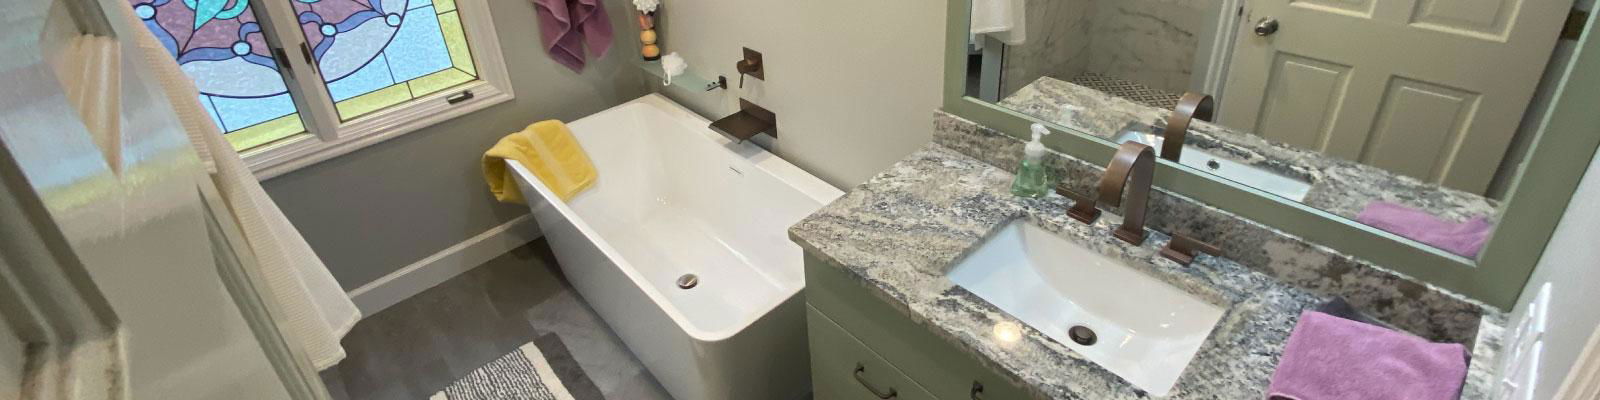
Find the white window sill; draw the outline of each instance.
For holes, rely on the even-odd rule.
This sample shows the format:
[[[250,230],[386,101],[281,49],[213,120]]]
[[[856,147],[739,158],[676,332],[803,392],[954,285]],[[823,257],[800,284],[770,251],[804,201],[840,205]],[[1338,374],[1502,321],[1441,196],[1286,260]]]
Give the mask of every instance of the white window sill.
[[[512,100],[514,96],[509,88],[503,89],[487,81],[479,81],[419,99],[441,98],[468,90],[473,91],[474,98],[458,105],[451,105],[442,101],[419,101],[415,104],[398,106],[353,120],[340,129],[344,134],[332,140],[325,141],[310,133],[304,133],[247,151],[240,155],[259,180],[266,180],[413,132],[498,104]]]

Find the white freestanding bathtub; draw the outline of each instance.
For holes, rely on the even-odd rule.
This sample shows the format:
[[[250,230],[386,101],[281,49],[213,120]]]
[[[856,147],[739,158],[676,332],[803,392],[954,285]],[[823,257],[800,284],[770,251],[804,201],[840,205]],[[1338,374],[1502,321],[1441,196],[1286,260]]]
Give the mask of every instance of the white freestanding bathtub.
[[[599,171],[597,184],[564,203],[517,162],[508,164],[569,281],[669,392],[678,400],[755,399],[791,399],[807,392],[810,384],[803,299],[797,295],[804,286],[802,252],[785,234],[788,227],[843,193],[751,143],[736,144],[707,128],[710,122],[660,95],[650,95],[567,124]],[[694,287],[683,290],[677,281],[688,273],[699,278]]]

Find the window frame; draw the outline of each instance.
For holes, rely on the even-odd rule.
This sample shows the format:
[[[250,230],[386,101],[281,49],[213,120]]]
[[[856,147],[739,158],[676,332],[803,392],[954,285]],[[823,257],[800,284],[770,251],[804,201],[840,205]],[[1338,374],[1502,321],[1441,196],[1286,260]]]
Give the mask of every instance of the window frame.
[[[327,91],[321,74],[302,47],[307,45],[290,0],[248,0],[262,28],[262,33],[273,52],[306,131],[240,152],[245,163],[259,179],[268,179],[504,102],[514,99],[513,89],[487,0],[454,0],[478,76],[476,80],[367,113],[347,121],[341,121],[335,103]],[[447,99],[469,92],[472,98],[453,104]]]

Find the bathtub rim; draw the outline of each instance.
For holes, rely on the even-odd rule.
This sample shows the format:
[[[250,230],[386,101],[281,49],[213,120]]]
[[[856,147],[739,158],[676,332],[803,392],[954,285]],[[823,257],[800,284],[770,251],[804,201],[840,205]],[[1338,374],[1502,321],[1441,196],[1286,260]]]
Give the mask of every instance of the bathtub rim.
[[[641,277],[631,262],[624,258],[608,241],[592,239],[602,237],[564,201],[554,194],[545,184],[519,163],[512,160],[503,160],[518,179],[537,191],[541,199],[546,205],[554,208],[611,261],[653,302],[681,329],[693,339],[704,342],[718,342],[730,339],[797,295],[805,286],[803,275],[799,285],[780,293],[775,302],[743,323],[723,330],[709,331],[688,323],[688,318],[655,287]],[[658,94],[651,94],[572,122],[577,123],[612,112],[626,112],[621,110],[645,105],[665,112],[677,122],[726,151],[735,155],[817,202],[820,209],[843,195],[842,191],[750,142],[736,143],[709,129],[709,120]],[[573,200],[584,197],[587,193],[578,193]]]
[[[794,165],[750,141],[737,143],[708,127],[713,122],[659,93],[652,93],[580,119],[576,123],[610,112],[643,105],[647,105],[665,113],[688,129],[711,141],[727,151],[742,158],[756,167],[770,174],[824,206],[843,196],[844,192],[810,173]]]

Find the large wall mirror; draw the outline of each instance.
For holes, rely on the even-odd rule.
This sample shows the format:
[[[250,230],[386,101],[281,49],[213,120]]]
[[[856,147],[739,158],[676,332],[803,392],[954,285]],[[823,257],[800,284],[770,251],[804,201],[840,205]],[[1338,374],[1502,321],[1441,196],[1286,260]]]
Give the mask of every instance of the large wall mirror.
[[[1595,86],[1562,88],[1588,82],[1580,66],[1588,17],[1574,8],[1590,8],[1592,0],[1513,1],[1365,0],[952,0],[946,110],[1018,135],[1006,118],[1043,122],[1080,137],[1052,143],[1070,154],[1109,154],[1112,145],[1133,141],[1152,145],[1175,173],[1163,180],[1170,189],[1225,208],[1236,203],[1266,210],[1231,210],[1305,237],[1328,236],[1332,246],[1497,304],[1514,297],[1592,155],[1600,127],[1570,124],[1599,109],[1561,112],[1593,101]],[[1508,223],[1522,206],[1545,208],[1520,223]],[[1493,263],[1513,265],[1496,271],[1470,271]],[[1526,161],[1553,156],[1537,168],[1523,168]],[[1518,193],[1538,189],[1548,198]]]

